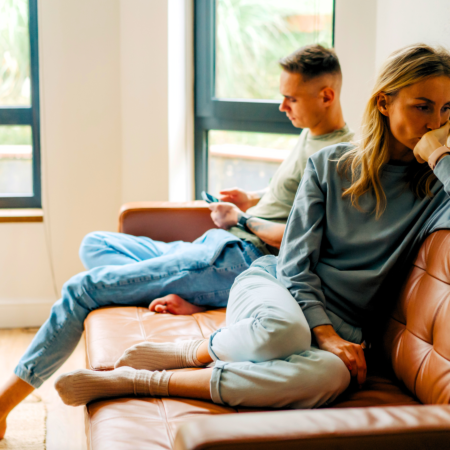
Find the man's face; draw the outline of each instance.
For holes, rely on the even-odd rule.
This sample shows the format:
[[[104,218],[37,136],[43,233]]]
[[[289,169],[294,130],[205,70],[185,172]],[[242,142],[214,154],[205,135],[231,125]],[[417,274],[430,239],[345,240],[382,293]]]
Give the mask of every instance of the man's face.
[[[302,75],[297,73],[290,73],[284,70],[282,71],[280,79],[280,93],[283,95],[284,99],[279,108],[280,111],[285,112],[287,116],[295,127],[300,128],[314,128],[322,119],[326,110],[321,94],[323,80],[319,77],[308,81],[304,81]]]

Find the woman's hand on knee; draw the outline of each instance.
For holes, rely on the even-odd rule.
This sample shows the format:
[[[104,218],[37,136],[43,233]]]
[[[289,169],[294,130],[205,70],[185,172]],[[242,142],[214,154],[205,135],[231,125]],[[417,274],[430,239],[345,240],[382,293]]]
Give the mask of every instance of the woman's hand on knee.
[[[366,381],[367,367],[362,346],[342,339],[335,331],[331,325],[323,325],[313,328],[313,331],[320,349],[328,351],[338,356],[344,363],[346,365],[352,376],[356,378],[359,385],[361,385]]]

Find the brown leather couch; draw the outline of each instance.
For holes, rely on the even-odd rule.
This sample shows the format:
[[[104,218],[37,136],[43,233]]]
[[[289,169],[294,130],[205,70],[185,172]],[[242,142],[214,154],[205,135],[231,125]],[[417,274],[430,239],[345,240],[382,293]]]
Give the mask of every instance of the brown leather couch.
[[[303,449],[384,449],[445,449],[450,447],[450,231],[441,230],[428,237],[413,265],[384,335],[384,352],[390,363],[384,364],[368,355],[369,375],[362,390],[351,388],[330,407],[314,410],[274,411],[259,411],[221,406],[209,402],[189,399],[163,398],[123,398],[93,402],[86,408],[86,428],[89,448],[93,450],[183,449]],[[113,307],[94,311],[86,320],[87,367],[94,370],[111,370],[114,363],[128,347],[143,341],[170,341],[207,337],[225,322],[225,310],[218,310],[187,316],[157,315],[139,307]],[[120,216],[120,231],[167,241],[179,239],[192,240],[213,226],[204,202],[178,203],[129,203],[123,207]]]

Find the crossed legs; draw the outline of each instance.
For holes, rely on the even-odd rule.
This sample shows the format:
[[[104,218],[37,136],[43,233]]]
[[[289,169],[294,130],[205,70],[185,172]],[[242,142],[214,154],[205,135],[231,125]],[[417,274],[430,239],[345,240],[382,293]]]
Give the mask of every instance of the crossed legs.
[[[311,347],[311,337],[308,325],[298,305],[286,289],[271,275],[260,267],[253,267],[238,277],[231,291],[227,313],[227,327],[217,331],[209,340],[201,342],[194,346],[181,343],[145,343],[128,350],[117,363],[116,367],[132,366],[135,370],[127,369],[130,377],[140,379],[140,372],[154,373],[159,370],[183,367],[182,359],[185,367],[216,361],[214,368],[194,371],[171,373],[166,392],[160,395],[210,399],[216,403],[234,406],[313,408],[329,403],[347,388],[350,382],[350,374],[342,361],[333,354]],[[70,381],[74,374],[68,374],[64,377],[66,389],[73,390],[74,386]],[[92,399],[104,397],[105,392],[100,388],[95,388]],[[187,347],[196,349],[194,355],[183,355]],[[137,387],[129,387],[128,395],[134,395]],[[87,381],[90,371],[81,371]],[[106,376],[114,377],[114,371]],[[195,359],[200,364],[192,363]]]

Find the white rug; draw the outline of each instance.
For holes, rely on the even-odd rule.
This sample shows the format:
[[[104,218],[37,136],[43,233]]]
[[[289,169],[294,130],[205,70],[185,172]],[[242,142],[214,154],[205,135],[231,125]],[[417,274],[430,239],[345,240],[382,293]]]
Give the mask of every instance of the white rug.
[[[7,428],[5,438],[0,441],[0,450],[46,450],[46,409],[44,404],[37,395],[33,394],[28,397],[11,412],[7,420]]]

